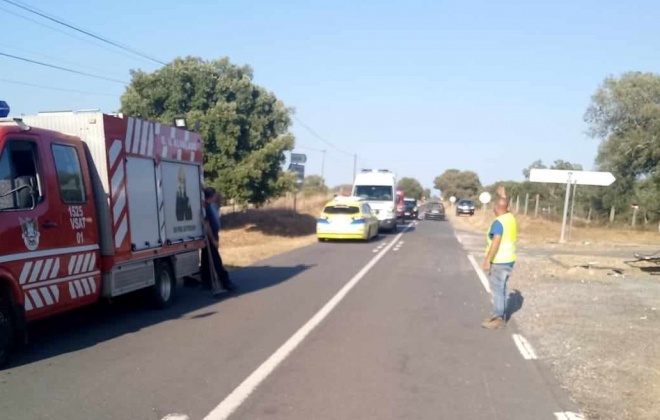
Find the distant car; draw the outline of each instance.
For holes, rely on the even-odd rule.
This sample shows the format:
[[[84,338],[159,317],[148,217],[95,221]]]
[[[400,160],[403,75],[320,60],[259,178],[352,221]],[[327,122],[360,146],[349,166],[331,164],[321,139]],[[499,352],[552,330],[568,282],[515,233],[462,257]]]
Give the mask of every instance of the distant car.
[[[445,209],[443,204],[438,202],[433,202],[428,204],[427,204],[426,208],[424,212],[424,220],[445,220]]]
[[[418,216],[418,204],[416,199],[412,198],[404,198],[404,206],[405,204],[404,213],[404,219],[407,218],[415,218],[415,220]]]
[[[463,200],[459,200],[456,204],[456,215],[459,216],[465,214],[467,214],[471,216],[474,215],[475,211],[475,205],[473,201],[472,200],[462,199]]]
[[[331,239],[355,239],[368,241],[377,236],[379,232],[379,220],[367,202],[358,197],[342,197],[338,196],[326,204],[320,216],[317,221],[317,237],[319,241]]]

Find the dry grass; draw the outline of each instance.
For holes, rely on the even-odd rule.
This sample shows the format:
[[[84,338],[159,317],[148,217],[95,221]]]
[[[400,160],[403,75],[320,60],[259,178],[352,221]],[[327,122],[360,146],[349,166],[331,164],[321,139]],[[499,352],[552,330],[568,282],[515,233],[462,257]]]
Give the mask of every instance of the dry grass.
[[[296,205],[296,212],[293,211],[293,197],[283,197],[259,209],[251,209],[241,212],[236,212],[223,215],[223,228],[221,238],[221,253],[224,263],[230,267],[243,267],[278,254],[306,246],[316,241],[315,230],[317,218],[324,204],[328,201],[328,197],[322,196],[298,198]]]
[[[643,231],[621,228],[610,228],[599,226],[573,226],[570,233],[570,243],[574,245],[587,244],[609,245],[614,246],[648,244],[657,244],[660,240],[660,233],[648,231]],[[519,226],[519,237],[521,244],[529,245],[554,243],[558,242],[561,231],[561,223],[544,219],[521,215],[516,215]],[[486,215],[480,210],[472,217],[463,216],[458,217],[448,208],[447,215],[456,227],[471,231],[486,232],[493,218],[492,212],[488,209]]]

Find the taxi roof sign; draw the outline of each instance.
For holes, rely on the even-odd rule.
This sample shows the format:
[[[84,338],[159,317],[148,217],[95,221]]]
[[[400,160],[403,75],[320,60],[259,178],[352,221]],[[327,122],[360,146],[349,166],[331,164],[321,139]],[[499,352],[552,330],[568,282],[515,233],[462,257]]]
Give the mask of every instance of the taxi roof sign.
[[[0,118],[4,118],[8,116],[10,111],[10,108],[8,104],[4,101],[1,101],[0,99]]]

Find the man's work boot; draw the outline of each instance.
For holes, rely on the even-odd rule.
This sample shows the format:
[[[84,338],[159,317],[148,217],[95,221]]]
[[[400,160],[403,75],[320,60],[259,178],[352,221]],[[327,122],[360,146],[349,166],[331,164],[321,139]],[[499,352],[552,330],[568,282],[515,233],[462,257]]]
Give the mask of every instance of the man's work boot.
[[[506,326],[506,324],[503,318],[501,317],[494,317],[483,322],[482,325],[483,328],[492,329],[497,329],[502,328]]]

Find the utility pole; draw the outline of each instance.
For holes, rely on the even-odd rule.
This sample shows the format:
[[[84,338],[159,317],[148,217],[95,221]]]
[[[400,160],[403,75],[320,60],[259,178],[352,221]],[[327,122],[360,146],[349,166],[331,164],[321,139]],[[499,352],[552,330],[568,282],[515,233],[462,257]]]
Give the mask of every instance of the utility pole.
[[[325,163],[326,149],[322,150],[323,155],[322,156],[322,162],[321,173],[321,177],[324,181],[325,183],[324,172]]]
[[[357,154],[358,153],[354,154],[354,158],[353,173],[353,181],[354,183],[355,179],[357,171]]]

